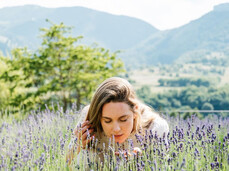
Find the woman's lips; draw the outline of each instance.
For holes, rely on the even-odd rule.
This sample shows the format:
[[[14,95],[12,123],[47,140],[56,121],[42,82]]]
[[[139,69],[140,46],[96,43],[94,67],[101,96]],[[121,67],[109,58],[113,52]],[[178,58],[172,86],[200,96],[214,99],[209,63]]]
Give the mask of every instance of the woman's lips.
[[[114,135],[115,138],[118,138],[122,136],[124,134],[119,134],[121,135]]]

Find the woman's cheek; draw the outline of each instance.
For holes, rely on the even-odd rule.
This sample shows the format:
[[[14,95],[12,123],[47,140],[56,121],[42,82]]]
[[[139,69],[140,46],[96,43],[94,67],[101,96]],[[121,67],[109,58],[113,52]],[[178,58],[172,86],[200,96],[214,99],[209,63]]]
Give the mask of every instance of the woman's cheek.
[[[122,123],[122,127],[126,130],[127,130],[131,129],[132,131],[133,125],[133,121],[132,123],[129,119],[129,121],[125,122]]]
[[[112,136],[110,134],[112,129],[112,125],[110,124],[104,123],[103,126],[103,131],[105,132],[106,136]]]

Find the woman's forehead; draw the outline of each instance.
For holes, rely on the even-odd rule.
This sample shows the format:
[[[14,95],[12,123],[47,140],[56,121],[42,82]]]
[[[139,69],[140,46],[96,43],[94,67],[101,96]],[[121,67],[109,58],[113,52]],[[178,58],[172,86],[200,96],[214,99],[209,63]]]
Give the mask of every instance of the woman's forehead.
[[[102,117],[116,118],[117,116],[117,118],[121,117],[125,115],[130,115],[134,113],[130,110],[130,109],[129,105],[123,102],[110,102],[106,104],[105,104],[102,109]]]

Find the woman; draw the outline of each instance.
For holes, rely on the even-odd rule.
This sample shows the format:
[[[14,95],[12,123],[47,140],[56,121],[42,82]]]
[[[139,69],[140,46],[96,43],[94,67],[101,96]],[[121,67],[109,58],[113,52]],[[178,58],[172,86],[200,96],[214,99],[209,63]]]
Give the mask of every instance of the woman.
[[[144,135],[146,131],[150,131],[154,134],[157,134],[157,137],[166,139],[169,129],[167,122],[145,105],[138,100],[133,89],[133,88],[127,80],[117,77],[113,77],[106,80],[97,88],[90,104],[90,106],[86,106],[82,112],[85,118],[80,119],[84,121],[80,125],[75,128],[74,135],[78,141],[74,143],[74,139],[70,144],[69,149],[67,156],[68,163],[70,164],[73,158],[75,153],[78,154],[80,150],[90,146],[90,142],[95,138],[99,140],[98,144],[96,149],[105,148],[108,146],[109,140],[111,138],[117,143],[121,145],[123,149],[127,148],[129,138],[133,140],[132,145],[135,147],[140,147],[140,144],[137,139],[137,135]]]

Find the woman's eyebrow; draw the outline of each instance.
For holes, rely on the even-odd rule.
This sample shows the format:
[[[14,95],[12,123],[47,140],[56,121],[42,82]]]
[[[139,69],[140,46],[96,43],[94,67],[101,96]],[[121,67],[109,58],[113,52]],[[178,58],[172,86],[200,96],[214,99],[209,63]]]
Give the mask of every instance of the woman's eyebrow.
[[[127,115],[123,115],[119,117],[119,119],[125,117],[129,116]],[[105,117],[107,116],[102,116],[102,118],[107,119],[111,119],[113,118]]]
[[[118,118],[120,119],[128,116],[130,115],[124,115],[120,117]]]
[[[107,119],[111,119],[111,118],[104,116],[102,116],[102,118]]]

